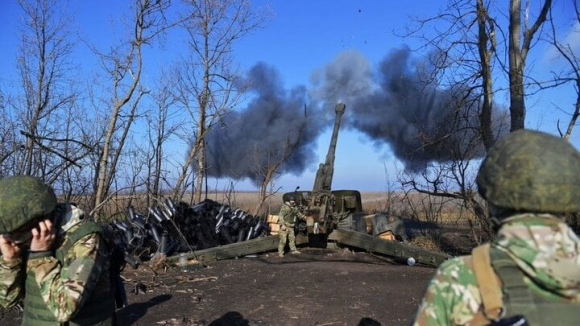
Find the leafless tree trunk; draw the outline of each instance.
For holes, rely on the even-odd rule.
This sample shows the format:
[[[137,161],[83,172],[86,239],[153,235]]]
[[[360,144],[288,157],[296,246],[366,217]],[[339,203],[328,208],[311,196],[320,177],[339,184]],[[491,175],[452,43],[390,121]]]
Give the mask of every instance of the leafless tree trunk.
[[[509,21],[509,73],[510,95],[510,107],[511,125],[510,130],[513,131],[525,128],[525,116],[526,114],[525,101],[524,76],[526,59],[531,47],[533,38],[538,30],[545,21],[552,4],[552,0],[545,0],[536,21],[530,27],[527,19],[529,16],[529,0],[526,0],[526,8],[523,13],[521,0],[510,0]],[[522,15],[525,15],[523,35],[523,42],[522,39]]]
[[[153,109],[151,115],[148,119],[149,133],[148,131],[149,143],[148,153],[144,153],[148,158],[148,165],[147,194],[148,192],[147,205],[149,206],[153,205],[150,196],[157,200],[161,195],[162,189],[162,181],[167,182],[168,178],[166,170],[170,159],[166,153],[165,145],[169,138],[173,136],[179,125],[171,123],[171,113],[170,109],[173,103],[172,97],[164,78],[162,76],[161,84],[153,96],[155,100]]]
[[[489,16],[487,9],[484,5],[483,0],[477,0],[477,8],[478,42],[477,46],[479,53],[479,57],[481,64],[482,92],[482,101],[480,117],[481,134],[485,148],[488,149],[494,144],[494,138],[492,130],[493,96],[493,79],[491,66],[492,62],[492,58],[495,54],[496,45],[495,34],[495,24]]]
[[[192,53],[192,57],[183,61],[180,66],[180,70],[176,75],[178,89],[177,94],[178,100],[189,113],[192,119],[193,129],[190,133],[194,138],[191,143],[187,158],[174,189],[174,196],[180,193],[189,172],[189,166],[195,165],[197,169],[196,185],[194,199],[195,203],[201,201],[204,181],[206,174],[205,155],[207,134],[215,124],[219,122],[223,115],[233,109],[237,104],[243,90],[237,89],[234,83],[235,77],[239,75],[232,61],[232,45],[240,38],[244,36],[261,24],[264,17],[254,12],[248,0],[183,0],[189,10],[184,25],[189,37],[188,43]]]
[[[480,135],[485,148],[491,147],[498,136],[492,120],[494,115],[494,72],[492,68],[497,57],[496,21],[491,17],[485,0],[478,0],[474,3],[467,0],[450,0],[444,10],[436,16],[425,19],[416,19],[417,27],[408,31],[403,36],[413,36],[419,38],[424,44],[423,49],[434,53],[429,56],[430,63],[433,67],[432,71],[426,73],[423,82],[427,85],[434,85],[451,88],[462,87],[468,92],[478,96],[469,96],[475,101],[472,105],[479,106]],[[434,34],[427,34],[426,30],[432,31],[428,28],[433,26]]]
[[[118,166],[128,134],[137,116],[137,109],[140,101],[149,91],[141,85],[141,76],[143,72],[143,47],[151,42],[169,26],[164,14],[169,6],[169,0],[154,1],[148,0],[136,0],[132,20],[132,25],[133,34],[125,44],[108,55],[100,55],[112,83],[112,96],[111,101],[113,105],[109,117],[108,124],[101,147],[98,166],[96,171],[95,208],[100,207],[107,196]]]

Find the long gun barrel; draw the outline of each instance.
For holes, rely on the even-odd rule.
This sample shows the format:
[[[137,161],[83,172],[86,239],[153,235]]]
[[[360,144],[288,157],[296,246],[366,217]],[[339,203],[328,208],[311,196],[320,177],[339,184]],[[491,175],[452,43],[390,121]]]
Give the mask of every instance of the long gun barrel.
[[[331,188],[334,170],[335,153],[337,144],[338,134],[340,127],[342,115],[343,115],[345,111],[346,105],[342,103],[338,103],[335,107],[335,112],[336,114],[334,126],[330,144],[325,163],[323,164],[321,163],[317,172],[315,182],[314,181],[313,193],[316,193],[322,190],[331,190]]]

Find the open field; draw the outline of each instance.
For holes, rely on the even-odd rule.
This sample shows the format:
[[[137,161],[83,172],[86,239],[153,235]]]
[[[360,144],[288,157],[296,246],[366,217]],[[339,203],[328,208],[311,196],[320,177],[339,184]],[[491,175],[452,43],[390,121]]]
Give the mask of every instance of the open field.
[[[365,191],[361,193],[363,209],[366,213],[384,212],[388,210],[399,212],[408,210],[407,204],[407,200],[403,200],[403,193],[380,191]],[[227,204],[233,208],[239,208],[247,212],[254,214],[259,194],[255,191],[238,191],[230,193],[219,191],[210,192],[204,197],[221,203]],[[137,209],[141,208],[142,210],[146,208],[146,204],[141,198],[130,198],[126,196],[119,196],[118,198],[114,198],[108,206],[107,209],[111,214],[123,212],[129,202]],[[266,199],[263,211],[257,215],[277,214],[282,204],[282,197],[283,193],[279,192],[271,195]],[[453,216],[453,212],[456,204],[450,202],[446,204],[447,207],[445,213],[446,219],[452,220],[457,216]],[[189,204],[195,204],[189,195],[185,195],[183,201]],[[423,196],[417,194],[413,200],[419,202]]]

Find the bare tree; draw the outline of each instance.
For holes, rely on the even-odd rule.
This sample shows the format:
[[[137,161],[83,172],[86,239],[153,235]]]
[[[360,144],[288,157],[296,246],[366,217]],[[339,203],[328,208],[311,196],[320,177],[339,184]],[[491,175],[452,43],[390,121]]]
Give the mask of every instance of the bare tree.
[[[253,154],[255,160],[254,171],[254,183],[259,186],[259,193],[258,202],[253,210],[254,214],[260,214],[267,199],[276,193],[279,189],[269,191],[280,170],[281,166],[287,161],[294,152],[299,142],[306,124],[306,120],[307,116],[303,116],[304,121],[300,125],[300,129],[297,131],[295,139],[286,138],[283,144],[280,144],[279,148],[274,152],[265,153],[261,152],[256,148]]]
[[[172,123],[171,115],[173,115],[171,108],[174,100],[169,90],[169,83],[165,82],[165,78],[162,77],[157,91],[153,93],[154,102],[154,106],[147,118],[148,124],[148,135],[149,147],[146,153],[142,153],[148,158],[147,187],[147,205],[150,206],[153,204],[149,195],[155,199],[161,196],[163,186],[169,189],[167,168],[170,158],[165,146],[167,142],[175,133],[179,126],[177,123]],[[161,183],[165,180],[165,184]]]
[[[482,97],[480,117],[482,138],[487,149],[494,143],[493,129],[489,128],[490,118],[493,114],[493,93],[499,90],[494,86],[493,79],[501,78],[505,72],[508,81],[510,105],[511,131],[524,128],[525,122],[525,104],[526,90],[525,86],[526,74],[526,60],[542,26],[547,20],[552,4],[551,0],[542,0],[537,13],[532,12],[530,5],[531,1],[527,0],[523,9],[521,0],[510,0],[509,10],[505,14],[508,24],[507,29],[502,25],[505,20],[501,18],[502,13],[498,14],[500,18],[494,18],[490,11],[490,6],[495,3],[491,1],[477,0],[474,5],[471,1],[461,0],[450,0],[446,8],[439,15],[426,19],[416,19],[417,28],[404,35],[414,35],[424,40],[425,48],[436,48],[436,54],[434,62],[438,70],[437,75],[450,77],[448,84],[463,84],[477,87]],[[435,28],[433,35],[423,34],[427,26]],[[500,67],[506,67],[505,71],[493,69],[495,63]],[[508,31],[507,36],[500,33],[504,30]],[[503,50],[502,44],[507,44],[507,48]],[[530,23],[531,17],[535,17],[534,21]],[[498,41],[497,37],[505,37]],[[508,58],[506,63],[503,56]]]
[[[476,9],[478,39],[477,48],[479,52],[481,71],[482,100],[480,116],[480,125],[482,138],[485,148],[488,149],[493,145],[495,139],[492,130],[493,100],[493,88],[492,63],[492,58],[494,57],[497,45],[495,29],[495,23],[490,17],[487,9],[484,5],[483,0],[477,0]]]
[[[538,30],[544,23],[551,8],[552,0],[545,0],[536,19],[530,27],[528,19],[530,16],[530,1],[526,0],[526,4],[525,11],[522,11],[522,0],[510,0],[509,19],[509,68],[510,100],[510,109],[511,125],[510,130],[513,131],[525,128],[525,117],[526,113],[525,102],[524,76],[526,60],[532,45],[532,42]],[[524,16],[524,23],[522,31],[522,16]]]
[[[413,36],[419,38],[423,44],[422,49],[431,53],[428,57],[432,69],[424,72],[422,81],[427,85],[451,88],[462,88],[474,102],[474,105],[480,106],[479,113],[479,126],[481,139],[486,149],[491,147],[498,136],[492,124],[492,118],[494,114],[494,94],[497,89],[493,82],[496,77],[493,70],[497,59],[497,43],[496,22],[490,15],[488,6],[484,0],[477,0],[475,4],[468,0],[449,0],[445,9],[435,16],[428,18],[418,18],[414,20],[416,24],[413,29],[409,29],[402,36]],[[434,29],[433,33],[429,33],[430,27]]]
[[[72,51],[75,44],[72,39],[72,33],[68,26],[70,21],[65,13],[59,11],[58,0],[20,0],[19,4],[24,16],[17,62],[17,69],[19,73],[21,90],[8,105],[15,116],[13,127],[20,131],[20,135],[12,134],[13,143],[19,150],[13,147],[11,155],[18,154],[18,165],[12,167],[12,173],[17,174],[35,175],[51,183],[55,180],[68,168],[73,165],[78,158],[69,157],[72,149],[77,147],[71,145],[72,139],[62,135],[63,131],[70,136],[76,134],[66,117],[75,103],[77,92],[72,85],[71,79],[73,68],[71,61]]]
[[[141,84],[141,78],[143,71],[143,48],[151,43],[170,26],[165,14],[169,7],[170,1],[166,0],[135,0],[135,4],[131,18],[131,27],[132,35],[122,44],[118,47],[113,49],[109,54],[99,54],[102,64],[110,79],[112,92],[109,103],[112,103],[111,111],[107,114],[108,124],[104,132],[102,142],[99,147],[99,156],[96,174],[94,207],[100,207],[109,194],[109,190],[114,178],[130,131],[138,115],[137,109],[141,100],[150,91]]]
[[[567,141],[570,139],[574,126],[576,126],[580,113],[580,58],[569,43],[565,43],[558,40],[556,30],[553,19],[550,17],[552,36],[549,41],[554,45],[557,50],[569,65],[569,69],[561,73],[559,72],[554,72],[554,85],[559,86],[570,83],[573,83],[576,93],[576,100],[567,126],[564,132],[560,131],[560,135]],[[576,23],[580,25],[580,9],[577,1],[572,1],[575,12],[576,19]],[[560,126],[558,124],[558,130],[560,130]]]
[[[450,0],[443,11],[434,17],[416,20],[418,28],[405,35],[412,35],[422,39],[426,50],[436,49],[429,58],[432,68],[423,74],[425,86],[435,85],[452,91],[446,107],[453,109],[440,123],[435,134],[422,136],[421,143],[433,145],[445,143],[443,156],[427,164],[426,168],[420,171],[406,170],[398,176],[400,182],[406,195],[406,202],[417,210],[422,209],[423,219],[436,224],[440,223],[443,206],[453,203],[459,204],[459,208],[464,219],[470,223],[472,231],[476,229],[482,231],[473,233],[474,241],[481,241],[482,233],[489,236],[490,231],[487,227],[484,207],[478,200],[474,179],[476,164],[474,160],[482,156],[487,148],[491,147],[499,135],[501,115],[495,111],[494,96],[495,89],[493,68],[497,59],[497,23],[490,15],[488,5],[483,1]],[[434,34],[425,34],[428,26],[435,28]],[[436,241],[440,235],[436,232],[428,232]],[[423,201],[414,203],[417,193]],[[445,142],[454,137],[462,141]],[[416,126],[420,131],[422,126]],[[418,216],[418,210],[413,215]]]
[[[470,145],[446,149],[454,152],[451,160],[445,159],[429,164],[430,173],[411,173],[403,175],[402,183],[409,190],[435,197],[442,197],[460,199],[464,208],[470,211],[475,220],[469,220],[473,228],[479,229],[488,236],[491,234],[485,223],[486,208],[481,204],[473,187],[474,183],[475,171],[468,168],[469,162],[483,154],[478,148],[489,149],[504,130],[506,117],[494,101],[494,94],[502,89],[502,78],[509,84],[511,131],[525,127],[525,79],[531,77],[525,75],[525,62],[539,30],[545,21],[552,2],[548,0],[542,2],[539,12],[533,25],[529,26],[530,8],[530,1],[526,1],[526,8],[523,12],[520,0],[511,0],[509,10],[497,14],[495,2],[482,0],[473,1],[459,0],[449,0],[446,8],[434,17],[416,20],[417,28],[404,35],[413,35],[423,40],[425,49],[436,49],[430,57],[434,70],[426,74],[425,83],[460,90],[450,106],[460,108],[455,116],[446,117],[446,125],[460,127],[452,133],[469,131],[463,139]],[[428,143],[438,143],[451,135],[447,132],[441,132],[433,139],[423,139]],[[474,240],[480,241],[482,237],[474,233]],[[468,118],[460,112],[470,112]],[[478,122],[478,129],[473,122],[474,117]],[[509,28],[505,28],[505,23],[509,23]],[[509,58],[508,62],[502,58]],[[507,35],[501,32],[508,31]],[[451,186],[440,187],[446,184]]]
[[[440,142],[454,134],[462,141],[447,143],[442,157],[428,164],[426,168],[420,171],[406,171],[400,174],[399,179],[407,196],[406,202],[416,209],[421,208],[424,220],[438,225],[442,222],[441,217],[443,206],[452,203],[457,204],[462,219],[468,222],[472,233],[473,240],[478,243],[491,237],[492,232],[487,222],[487,211],[477,192],[474,179],[478,166],[476,159],[482,156],[482,145],[477,120],[479,112],[479,106],[470,104],[474,102],[461,96],[446,104],[451,107],[456,107],[455,113],[442,120],[438,135],[426,141],[433,142]],[[505,124],[506,116],[494,117],[492,124],[497,125]],[[417,193],[428,197],[420,197],[422,201],[418,204],[414,204],[409,198],[414,199],[413,193]],[[430,234],[437,240],[440,234],[434,229]],[[417,211],[413,216],[418,216]]]
[[[249,0],[183,0],[187,8],[187,16],[183,25],[188,35],[188,44],[191,52],[191,56],[183,58],[175,74],[176,86],[176,96],[183,109],[188,112],[193,128],[189,133],[191,144],[185,162],[174,189],[174,197],[179,198],[183,190],[185,181],[189,173],[189,167],[195,165],[197,174],[194,201],[201,201],[204,180],[206,173],[205,159],[206,143],[206,135],[213,126],[221,120],[223,116],[238,104],[243,90],[238,88],[235,82],[239,74],[233,62],[232,47],[236,41],[261,25],[265,17],[251,9]]]
[[[17,128],[14,121],[7,108],[6,99],[2,92],[0,95],[0,144],[3,144],[0,147],[0,179],[12,173],[16,164],[16,156],[15,154],[20,148],[15,131]]]

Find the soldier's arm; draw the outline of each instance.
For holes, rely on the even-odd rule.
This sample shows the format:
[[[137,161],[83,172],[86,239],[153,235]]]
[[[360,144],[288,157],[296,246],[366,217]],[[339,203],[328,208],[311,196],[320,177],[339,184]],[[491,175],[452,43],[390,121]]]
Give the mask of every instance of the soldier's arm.
[[[28,269],[34,269],[36,282],[39,286],[43,300],[60,323],[70,320],[82,307],[97,285],[104,266],[108,266],[105,255],[102,251],[103,241],[97,233],[92,233],[77,241],[66,254],[64,267],[56,258],[51,256],[28,259]]]
[[[473,319],[479,309],[481,303],[481,299],[475,278],[472,271],[466,266],[463,258],[454,258],[441,264],[435,275],[428,284],[425,294],[416,314],[413,325],[417,326],[432,325],[450,325],[465,324]]]
[[[297,209],[297,214],[298,218],[302,220],[306,220],[306,216],[301,212],[299,211],[301,210]]]
[[[23,289],[22,285],[24,281],[24,275],[23,262],[21,258],[19,258],[9,263],[4,261],[3,257],[0,255],[0,307],[9,308],[17,304],[21,300]]]

